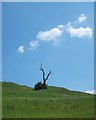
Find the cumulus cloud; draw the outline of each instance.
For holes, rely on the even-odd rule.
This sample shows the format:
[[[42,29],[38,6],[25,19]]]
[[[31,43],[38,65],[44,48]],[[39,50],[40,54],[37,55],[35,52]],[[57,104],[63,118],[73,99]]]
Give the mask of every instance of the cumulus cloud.
[[[32,50],[32,49],[36,49],[38,45],[38,41],[34,40],[35,41],[31,41],[29,45],[30,45],[29,49]]]
[[[49,30],[41,31],[38,32],[35,39],[37,40],[32,40],[29,44],[29,50],[33,50],[31,49],[35,50],[38,46],[41,41],[46,42],[51,42],[53,46],[54,45],[56,46],[60,45],[62,39],[61,38],[64,33],[65,31],[65,33],[68,32],[70,36],[70,37],[74,37],[83,38],[83,37],[92,38],[93,32],[92,28],[88,27],[85,27],[81,26],[77,28],[75,23],[75,27],[73,26],[74,24],[72,25],[71,25],[70,21],[69,23],[64,25],[65,24],[61,24]],[[74,22],[78,23],[78,22],[80,23],[86,20],[87,18],[88,17],[84,14],[82,14],[78,17],[77,21]],[[24,53],[24,46],[19,46],[18,51],[18,52],[23,53]]]
[[[24,46],[19,46],[18,50],[16,50],[20,53],[24,53]]]
[[[89,91],[85,91],[85,93],[94,94],[96,94],[96,90],[93,90]]]
[[[50,30],[46,31],[42,31],[38,32],[37,37],[37,39],[44,41],[52,41],[54,45],[57,45],[59,41],[58,39],[62,36],[63,31],[64,27],[64,25],[58,25],[57,27],[53,28]]]
[[[83,37],[87,37],[91,38],[92,36],[92,28],[88,27],[83,28],[85,27],[83,27],[75,28],[69,24],[68,23],[67,32],[69,32],[71,37],[77,37],[82,38]]]
[[[86,20],[87,18],[88,17],[84,14],[81,14],[78,19],[79,24],[80,23]]]

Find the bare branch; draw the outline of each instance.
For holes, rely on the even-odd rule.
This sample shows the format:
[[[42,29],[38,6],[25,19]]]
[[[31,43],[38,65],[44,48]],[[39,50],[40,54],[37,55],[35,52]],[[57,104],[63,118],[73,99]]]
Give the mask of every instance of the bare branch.
[[[52,72],[50,71],[47,76],[46,79],[46,81],[51,73],[52,75]]]
[[[40,66],[40,70],[44,69],[42,67],[42,63]]]
[[[40,69],[43,73],[43,82],[45,79],[45,73],[43,68],[42,67],[42,63],[40,66]]]

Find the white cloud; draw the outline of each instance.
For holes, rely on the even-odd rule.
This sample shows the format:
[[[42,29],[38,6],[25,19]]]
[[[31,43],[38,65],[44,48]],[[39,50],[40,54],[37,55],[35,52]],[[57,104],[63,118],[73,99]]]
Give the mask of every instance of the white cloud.
[[[30,50],[35,49],[36,49],[38,45],[38,41],[35,40],[30,42],[30,47],[29,48]]]
[[[64,29],[64,25],[58,25],[58,28],[62,30]]]
[[[24,53],[24,46],[19,46],[18,50],[16,50],[20,53]]]
[[[84,15],[86,14],[81,14],[78,19],[79,24],[80,23],[86,20],[87,18],[88,17]]]
[[[85,93],[94,94],[96,94],[96,90],[93,90],[89,91],[85,91]]]
[[[53,43],[54,45],[58,45],[59,43],[58,44],[59,40],[58,40],[62,35],[64,27],[64,25],[57,25],[59,26],[51,29],[52,30],[46,31],[42,31],[38,32],[37,37],[37,39],[44,41],[53,41]]]
[[[71,26],[71,23],[69,21],[68,24],[65,25],[65,28],[67,28]]]
[[[73,37],[77,37],[82,38],[83,37],[87,37],[91,38],[92,36],[92,28],[88,27],[84,28],[84,27],[75,28],[69,24],[67,28],[67,32],[69,32],[72,38]]]

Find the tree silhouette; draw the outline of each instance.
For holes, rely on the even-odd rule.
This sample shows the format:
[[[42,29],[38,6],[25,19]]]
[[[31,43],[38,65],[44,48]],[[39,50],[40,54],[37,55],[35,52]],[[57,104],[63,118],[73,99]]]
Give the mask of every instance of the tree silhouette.
[[[40,70],[41,70],[43,74],[42,73],[43,77],[43,84],[40,82],[39,81],[36,85],[35,83],[35,90],[40,90],[48,88],[47,87],[46,81],[47,81],[50,75],[51,73],[52,75],[51,69],[49,72],[47,76],[45,78],[45,72],[42,66],[42,63],[40,66]]]
[[[45,90],[46,88],[45,89],[46,84],[46,80],[47,82],[49,75],[50,77],[51,71],[48,73],[47,77],[45,77],[45,73],[43,68],[42,67],[42,63],[40,66],[40,70],[42,71],[43,75],[43,81],[42,88],[43,86]]]

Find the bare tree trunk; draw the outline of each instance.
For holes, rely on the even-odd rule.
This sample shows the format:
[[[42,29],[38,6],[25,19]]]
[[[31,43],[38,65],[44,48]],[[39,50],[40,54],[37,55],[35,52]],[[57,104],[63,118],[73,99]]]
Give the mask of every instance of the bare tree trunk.
[[[46,78],[45,77],[45,73],[43,68],[42,67],[42,63],[40,66],[40,70],[42,71],[43,75],[43,86],[47,85],[46,84],[46,80],[48,80],[49,75],[50,77],[51,71],[49,72]]]

